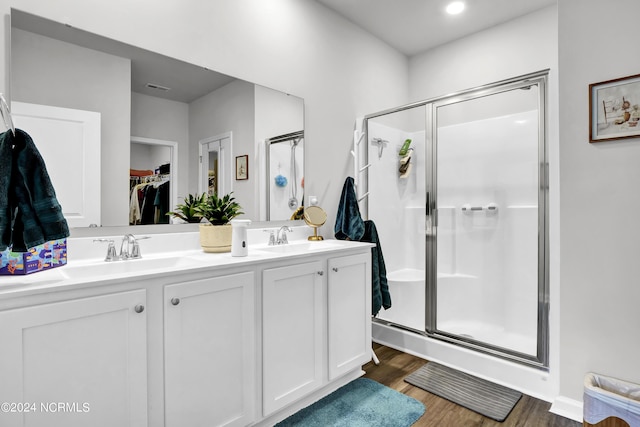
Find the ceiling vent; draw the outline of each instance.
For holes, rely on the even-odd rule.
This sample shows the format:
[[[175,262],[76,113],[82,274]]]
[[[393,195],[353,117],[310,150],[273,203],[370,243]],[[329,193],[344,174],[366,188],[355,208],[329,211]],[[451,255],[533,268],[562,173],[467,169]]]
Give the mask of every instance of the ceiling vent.
[[[147,82],[146,87],[157,90],[163,91],[165,92],[170,90],[170,88],[156,84],[152,83],[148,83]]]

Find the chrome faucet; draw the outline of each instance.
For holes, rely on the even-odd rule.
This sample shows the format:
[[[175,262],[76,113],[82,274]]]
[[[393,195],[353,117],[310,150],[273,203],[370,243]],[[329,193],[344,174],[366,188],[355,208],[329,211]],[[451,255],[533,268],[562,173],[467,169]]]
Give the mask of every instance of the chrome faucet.
[[[276,244],[279,245],[284,244],[288,244],[288,240],[287,237],[286,232],[292,232],[292,229],[288,226],[284,226],[280,227],[279,231],[278,229]]]
[[[120,252],[120,259],[126,260],[127,259],[138,259],[142,258],[138,240],[143,239],[149,238],[148,236],[136,237],[132,234],[126,234],[123,238],[121,245]]]

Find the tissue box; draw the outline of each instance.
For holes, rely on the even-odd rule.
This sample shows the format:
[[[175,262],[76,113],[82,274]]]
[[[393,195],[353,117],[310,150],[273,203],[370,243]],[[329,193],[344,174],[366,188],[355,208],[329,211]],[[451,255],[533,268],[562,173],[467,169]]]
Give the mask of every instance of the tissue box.
[[[53,240],[29,249],[27,252],[12,252],[10,248],[0,253],[0,275],[24,275],[49,269],[67,264],[67,238],[62,239]]]

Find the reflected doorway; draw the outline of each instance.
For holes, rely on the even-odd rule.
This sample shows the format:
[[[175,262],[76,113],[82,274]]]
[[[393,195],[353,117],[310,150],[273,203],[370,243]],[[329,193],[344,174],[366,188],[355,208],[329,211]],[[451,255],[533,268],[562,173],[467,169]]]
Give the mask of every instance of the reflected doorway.
[[[177,203],[176,197],[177,191],[177,173],[178,157],[177,142],[172,141],[131,136],[130,141],[130,168],[129,191],[129,225],[167,224],[171,221],[167,214]]]
[[[214,194],[223,195],[232,191],[232,131],[205,139],[199,141],[199,194],[206,193],[210,195]]]

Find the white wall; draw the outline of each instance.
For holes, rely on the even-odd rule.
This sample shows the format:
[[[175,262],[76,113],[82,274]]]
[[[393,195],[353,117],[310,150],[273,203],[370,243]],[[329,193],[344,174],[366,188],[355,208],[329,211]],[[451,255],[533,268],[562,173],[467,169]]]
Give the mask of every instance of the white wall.
[[[412,102],[448,94],[552,67],[554,73],[557,73],[557,14],[556,7],[552,6],[473,35],[435,48],[410,59],[410,97]]]
[[[640,232],[638,214],[640,207],[640,142],[637,138],[615,142],[589,143],[588,100],[588,84],[638,74],[640,67],[640,56],[632,52],[633,36],[628,32],[636,27],[640,4],[635,0],[563,0],[559,2],[560,103],[561,221],[562,268],[561,273],[561,367],[560,394],[581,401],[583,376],[590,371],[640,384],[639,356],[640,294],[639,278]]]

